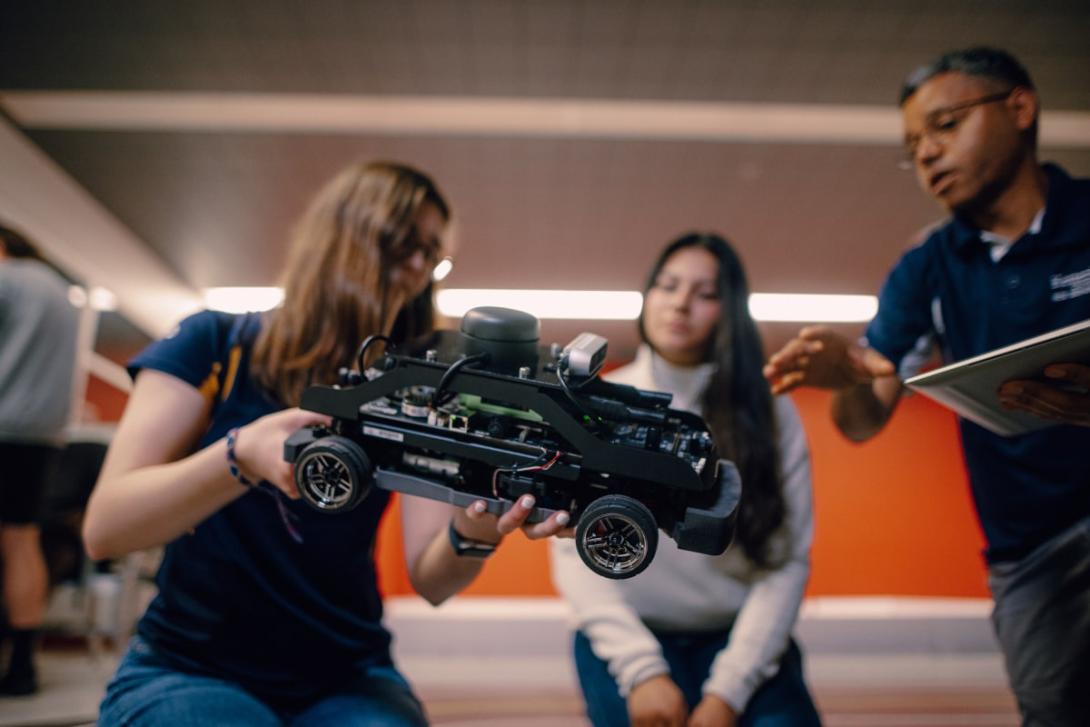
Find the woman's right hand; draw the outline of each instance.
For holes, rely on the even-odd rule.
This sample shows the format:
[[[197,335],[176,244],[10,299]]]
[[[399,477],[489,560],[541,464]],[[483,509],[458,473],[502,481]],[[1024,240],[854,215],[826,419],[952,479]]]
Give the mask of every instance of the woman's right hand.
[[[688,716],[688,708],[684,695],[680,689],[667,674],[660,674],[639,683],[630,692],[627,698],[627,706],[632,727],[685,727]]]
[[[293,465],[284,460],[284,441],[299,428],[314,425],[331,426],[331,417],[296,408],[292,408],[264,416],[239,429],[236,440],[235,455],[241,473],[252,482],[267,481],[292,499],[298,499],[300,495],[294,480]]]

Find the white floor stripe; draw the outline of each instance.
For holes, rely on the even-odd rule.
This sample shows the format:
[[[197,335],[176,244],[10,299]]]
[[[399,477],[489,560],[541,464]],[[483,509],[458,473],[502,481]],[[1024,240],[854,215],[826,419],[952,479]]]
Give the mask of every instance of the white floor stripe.
[[[841,714],[825,712],[822,716],[824,724],[828,727],[994,727],[1017,727],[1020,723],[1019,716],[1007,713],[979,713],[967,714],[963,713],[899,714],[871,714],[863,713]]]

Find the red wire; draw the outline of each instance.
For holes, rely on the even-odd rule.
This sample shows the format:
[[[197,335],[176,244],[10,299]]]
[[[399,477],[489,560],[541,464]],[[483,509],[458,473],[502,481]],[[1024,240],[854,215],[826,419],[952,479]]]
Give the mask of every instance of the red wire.
[[[559,449],[552,458],[548,462],[543,465],[538,465],[520,468],[514,468],[509,471],[516,473],[528,472],[535,471],[545,471],[551,468],[562,457],[562,453]],[[502,471],[506,471],[506,468],[498,468],[493,472],[492,483],[492,489],[494,497],[499,498],[497,476]]]

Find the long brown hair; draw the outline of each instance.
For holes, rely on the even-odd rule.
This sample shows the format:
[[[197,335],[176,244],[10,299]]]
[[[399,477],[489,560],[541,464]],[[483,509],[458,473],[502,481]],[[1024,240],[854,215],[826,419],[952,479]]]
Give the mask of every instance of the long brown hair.
[[[708,423],[720,453],[735,463],[741,475],[743,484],[736,536],[749,559],[761,568],[778,567],[782,556],[771,551],[769,539],[783,525],[785,514],[773,402],[770,388],[762,373],[763,347],[757,326],[748,309],[749,286],[741,259],[727,240],[717,234],[693,232],[674,240],[661,253],[653,266],[644,289],[645,295],[654,286],[663,266],[674,253],[685,248],[693,247],[707,251],[718,260],[717,289],[721,304],[720,318],[707,350],[705,360],[716,363],[714,372],[702,396],[702,413]],[[639,328],[641,339],[650,345],[640,311]]]
[[[333,178],[315,196],[296,225],[281,280],[284,290],[284,304],[268,314],[252,352],[251,367],[256,379],[285,405],[296,405],[308,383],[333,383],[340,368],[352,366],[359,343],[368,335],[381,333],[390,312],[388,271],[405,256],[414,234],[414,224],[421,205],[431,202],[448,221],[451,211],[438,188],[428,176],[407,166],[385,162],[352,165]],[[399,312],[392,334],[402,340],[432,330],[434,319],[431,285],[419,297],[406,303]]]

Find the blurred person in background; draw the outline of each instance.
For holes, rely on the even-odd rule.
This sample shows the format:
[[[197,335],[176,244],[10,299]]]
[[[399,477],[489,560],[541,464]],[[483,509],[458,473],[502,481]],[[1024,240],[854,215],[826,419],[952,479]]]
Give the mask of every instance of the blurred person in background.
[[[791,637],[808,577],[813,525],[809,452],[801,421],[790,399],[774,398],[760,371],[764,356],[758,330],[748,310],[749,287],[740,258],[723,238],[710,234],[689,234],[669,244],[659,256],[647,281],[639,328],[643,342],[634,361],[604,377],[612,381],[673,394],[672,406],[704,416],[713,434],[721,456],[737,463],[743,486],[734,544],[722,555],[710,556],[679,550],[671,539],[661,540],[655,560],[642,574],[629,580],[608,580],[595,575],[582,565],[573,541],[552,541],[553,578],[559,591],[572,607],[576,623],[574,657],[589,716],[595,727],[618,727],[625,725],[806,727],[821,724],[805,682],[801,652]]]
[[[33,651],[46,606],[48,577],[40,541],[39,520],[45,491],[62,449],[72,403],[72,390],[76,361],[79,314],[68,299],[69,282],[44,262],[32,243],[16,231],[0,225],[0,560],[3,570],[3,592],[11,649],[9,662],[0,682],[0,696],[30,695],[38,690]]]
[[[96,560],[166,543],[158,589],[103,700],[99,724],[418,725],[427,722],[421,705],[392,661],[373,558],[376,531],[389,495],[376,487],[355,510],[332,517],[300,503],[291,465],[283,461],[284,440],[301,426],[328,423],[327,417],[295,408],[307,383],[336,384],[339,369],[354,366],[359,343],[373,333],[399,341],[433,329],[431,273],[442,252],[450,211],[438,187],[423,173],[395,163],[355,164],[321,188],[297,224],[283,277],[285,303],[268,313],[237,315],[207,311],[185,319],[171,336],[151,345],[129,364],[136,383],[89,505],[84,526],[85,545]],[[481,570],[482,556],[524,521],[534,502],[528,495],[497,521],[478,501],[465,509],[409,496],[402,499],[404,548],[411,584],[434,605],[465,587]],[[556,513],[548,520],[523,529],[531,538],[553,534],[566,524],[567,513]]]
[[[986,47],[950,52],[909,75],[900,94],[906,154],[922,188],[952,215],[898,261],[882,288],[878,312],[859,343],[820,327],[808,327],[770,359],[765,371],[778,393],[803,385],[835,390],[831,415],[846,437],[862,442],[878,433],[890,418],[903,391],[902,381],[918,372],[936,343],[945,362],[956,362],[1090,318],[1090,180],[1071,178],[1055,164],[1040,165],[1037,154],[1039,100],[1029,73],[1011,54]],[[958,422],[975,504],[987,542],[986,559],[994,602],[993,621],[1025,725],[1084,726],[1090,713],[1090,443],[1090,366],[1058,361],[1045,368],[1042,380],[1005,382],[996,393],[997,404],[1028,412],[1059,426],[1006,438],[963,419]]]

